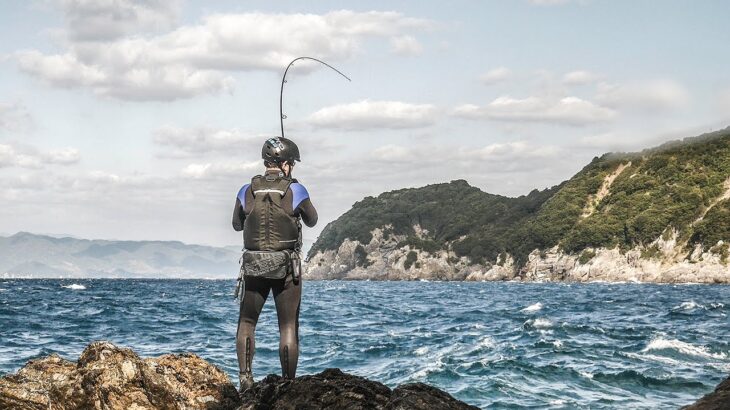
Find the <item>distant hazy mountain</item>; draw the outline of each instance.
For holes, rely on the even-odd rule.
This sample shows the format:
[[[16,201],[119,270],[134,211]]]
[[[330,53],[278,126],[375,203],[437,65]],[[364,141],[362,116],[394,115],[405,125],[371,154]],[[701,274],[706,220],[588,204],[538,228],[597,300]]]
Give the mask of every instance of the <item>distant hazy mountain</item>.
[[[240,255],[237,247],[220,248],[207,246],[190,245],[175,241],[118,241],[77,239],[68,237],[62,238],[21,232],[8,237],[0,237],[0,277],[109,277],[120,278],[131,277],[170,278],[236,278],[238,271],[238,260]]]

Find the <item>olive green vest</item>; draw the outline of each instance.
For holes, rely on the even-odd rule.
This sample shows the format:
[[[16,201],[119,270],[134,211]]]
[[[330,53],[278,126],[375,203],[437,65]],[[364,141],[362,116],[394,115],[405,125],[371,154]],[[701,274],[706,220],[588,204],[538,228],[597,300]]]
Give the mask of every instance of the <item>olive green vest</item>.
[[[252,178],[250,188],[254,198],[252,211],[246,217],[244,223],[244,247],[249,250],[270,251],[275,251],[300,248],[300,224],[299,219],[286,213],[282,206],[282,200],[293,181],[289,178],[273,174],[263,176],[259,175]]]

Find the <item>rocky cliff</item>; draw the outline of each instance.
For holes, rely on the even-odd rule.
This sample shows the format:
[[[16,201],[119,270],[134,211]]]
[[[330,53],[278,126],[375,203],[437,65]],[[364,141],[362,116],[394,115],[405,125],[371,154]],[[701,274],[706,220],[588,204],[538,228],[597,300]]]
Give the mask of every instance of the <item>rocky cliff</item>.
[[[462,180],[412,189],[403,189],[365,198],[325,228],[309,252],[304,276],[312,279],[481,280],[554,281],[608,281],[730,283],[730,132],[730,128],[722,131],[672,142],[636,153],[611,153],[596,158],[571,179],[551,188],[514,198],[485,193]]]
[[[80,409],[116,410],[171,409],[229,409],[252,410],[287,409],[392,409],[437,410],[444,409],[469,410],[477,408],[457,400],[445,392],[422,383],[409,383],[391,389],[380,383],[344,373],[338,369],[328,369],[318,374],[299,377],[289,381],[275,375],[270,375],[258,382],[241,397],[224,372],[194,354],[169,354],[154,358],[142,359],[130,349],[118,347],[108,342],[94,342],[87,347],[75,363],[53,355],[29,362],[15,374],[0,378],[0,409],[51,410]]]

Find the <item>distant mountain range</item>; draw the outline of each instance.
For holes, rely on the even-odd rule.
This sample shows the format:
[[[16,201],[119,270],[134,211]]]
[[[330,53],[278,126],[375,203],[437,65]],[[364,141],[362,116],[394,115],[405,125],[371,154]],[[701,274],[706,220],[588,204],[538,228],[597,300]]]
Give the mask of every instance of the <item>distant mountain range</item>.
[[[47,277],[57,277],[164,278],[237,278],[239,253],[238,247],[233,246],[224,248],[186,244],[176,241],[132,241],[90,240],[67,237],[60,238],[51,236],[21,232],[8,237],[0,237],[0,277],[26,277],[30,278]]]

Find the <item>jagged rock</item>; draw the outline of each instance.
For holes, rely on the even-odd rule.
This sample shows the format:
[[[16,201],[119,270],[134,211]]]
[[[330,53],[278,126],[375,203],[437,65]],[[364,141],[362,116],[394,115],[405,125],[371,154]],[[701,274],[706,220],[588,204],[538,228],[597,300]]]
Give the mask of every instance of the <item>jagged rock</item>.
[[[293,380],[287,380],[275,375],[269,375],[243,394],[243,404],[239,410],[274,410],[295,409],[299,410],[318,409],[347,409],[422,410],[459,409],[469,410],[478,408],[455,399],[448,394],[434,387],[421,383],[412,383],[399,386],[392,390],[383,384],[361,377],[347,374],[338,369],[330,368],[318,374],[299,377]]]
[[[588,248],[592,255],[589,259],[581,262],[581,254],[565,253],[557,246],[531,252],[522,268],[516,264],[512,255],[506,254],[504,259],[485,264],[469,264],[466,258],[457,258],[455,252],[442,250],[429,253],[406,246],[392,247],[392,238],[385,239],[382,234],[383,229],[374,229],[372,233],[372,239],[367,245],[346,238],[338,249],[316,253],[305,266],[304,277],[310,279],[383,280],[442,280],[497,281],[512,280],[546,282],[586,282],[595,281],[618,282],[685,283],[730,283],[730,263],[723,260],[721,255],[697,246],[690,255],[677,254],[677,231],[671,231],[667,240],[661,237],[648,245],[658,250],[658,256],[653,258],[642,257],[642,251],[647,248],[638,246],[623,252],[618,248]],[[356,262],[355,249],[361,245],[367,253],[368,266],[358,266]],[[416,253],[416,260],[409,268],[405,268],[404,261],[411,250]]]
[[[101,341],[90,344],[75,363],[61,358],[55,354],[29,362],[15,374],[0,378],[0,409],[38,410],[95,409],[113,410],[174,409],[215,409],[264,410],[287,409],[368,409],[401,410],[478,409],[454,398],[445,392],[422,383],[412,383],[399,386],[392,390],[381,383],[345,373],[338,369],[328,369],[318,374],[302,376],[290,381],[273,374],[256,383],[241,399],[235,387],[224,372],[194,354],[169,354],[154,358],[141,358],[131,349],[117,347],[110,342]]]
[[[730,377],[728,377],[717,386],[714,391],[706,395],[694,403],[690,405],[682,407],[682,410],[726,410],[730,409]]]
[[[31,361],[17,373],[0,379],[0,408],[19,409],[219,409],[235,408],[238,403],[237,391],[224,372],[194,354],[169,354],[154,358],[141,359],[132,349],[120,348],[109,342],[92,342],[83,352],[76,364],[54,355]]]

